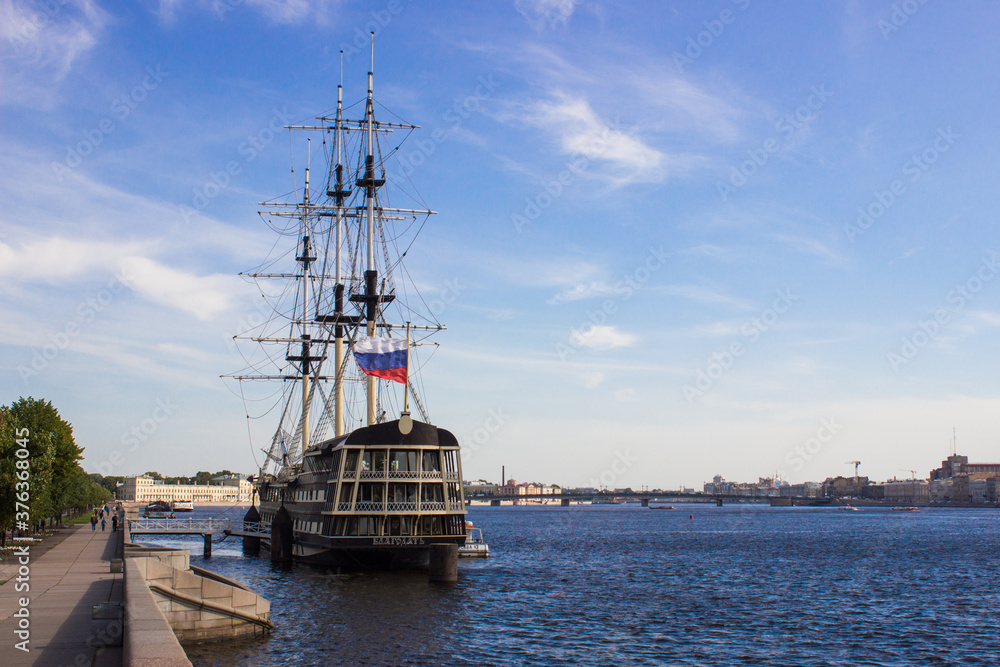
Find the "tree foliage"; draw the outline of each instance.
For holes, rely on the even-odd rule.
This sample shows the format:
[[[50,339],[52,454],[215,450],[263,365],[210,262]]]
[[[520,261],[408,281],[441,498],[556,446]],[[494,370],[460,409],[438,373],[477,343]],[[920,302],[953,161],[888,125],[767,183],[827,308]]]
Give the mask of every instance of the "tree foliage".
[[[75,443],[71,425],[62,418],[50,401],[22,397],[9,406],[0,406],[0,498],[0,530],[13,527],[17,506],[9,500],[15,498],[15,493],[26,489],[17,486],[16,455],[19,440],[27,442],[28,458],[28,490],[29,524],[35,524],[42,518],[61,515],[66,509],[79,508],[105,501],[110,496],[84,472],[79,463],[84,450]]]

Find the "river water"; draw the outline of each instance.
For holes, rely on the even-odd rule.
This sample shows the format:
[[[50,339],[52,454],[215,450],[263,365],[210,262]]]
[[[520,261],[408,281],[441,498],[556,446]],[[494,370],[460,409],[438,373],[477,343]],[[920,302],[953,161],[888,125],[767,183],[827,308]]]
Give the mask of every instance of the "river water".
[[[340,574],[306,566],[272,567],[263,549],[260,558],[243,558],[237,537],[216,545],[210,561],[203,562],[200,538],[157,542],[192,548],[191,561],[242,582],[271,600],[275,632],[267,638],[184,646],[194,665],[444,664],[449,665],[1000,665],[1000,510],[931,509],[898,513],[882,508],[845,512],[829,508],[773,508],[755,505],[675,505],[675,510],[649,510],[633,504],[619,506],[474,507],[468,513],[491,546],[490,559],[461,559],[457,585],[429,584],[425,573]],[[197,510],[196,516],[221,515],[221,510]]]

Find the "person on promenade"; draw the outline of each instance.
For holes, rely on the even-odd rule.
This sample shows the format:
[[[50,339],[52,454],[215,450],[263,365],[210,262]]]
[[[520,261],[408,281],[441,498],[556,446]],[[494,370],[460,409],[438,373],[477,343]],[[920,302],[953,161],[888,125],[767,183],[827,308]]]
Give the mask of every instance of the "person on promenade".
[[[100,523],[101,523],[102,528],[102,532],[106,531],[105,530],[106,524],[106,519],[102,518]]]
[[[112,517],[112,521],[113,531],[117,532],[118,524],[118,518],[117,514],[113,514]]]
[[[97,518],[96,515],[91,514],[90,520],[92,527],[92,531],[96,531]]]

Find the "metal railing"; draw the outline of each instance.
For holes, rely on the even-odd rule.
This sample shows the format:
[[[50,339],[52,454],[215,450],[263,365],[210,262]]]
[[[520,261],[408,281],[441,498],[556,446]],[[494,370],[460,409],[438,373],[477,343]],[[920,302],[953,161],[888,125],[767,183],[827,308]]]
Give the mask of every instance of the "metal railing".
[[[384,511],[385,507],[384,503],[378,502],[365,501],[356,503],[356,511],[361,512],[380,512]]]
[[[390,502],[388,505],[388,511],[393,512],[413,512],[417,511],[417,503],[413,502]]]
[[[155,519],[149,518],[129,519],[129,528],[131,532],[136,533],[150,531],[205,532],[203,533],[220,532],[232,528],[233,523],[230,519],[194,518],[159,518]]]

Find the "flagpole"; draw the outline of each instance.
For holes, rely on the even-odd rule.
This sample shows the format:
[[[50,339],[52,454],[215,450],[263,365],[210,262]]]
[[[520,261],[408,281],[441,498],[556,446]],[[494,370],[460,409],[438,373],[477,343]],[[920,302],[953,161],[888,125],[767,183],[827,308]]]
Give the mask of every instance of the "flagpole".
[[[406,337],[406,371],[404,385],[404,407],[403,414],[409,414],[408,407],[408,383],[410,336],[410,322],[407,322]]]
[[[407,322],[406,351],[406,362],[404,382],[404,407],[398,423],[398,428],[402,435],[406,436],[413,430],[413,421],[409,414],[408,407],[409,350],[410,344],[410,322]]]

